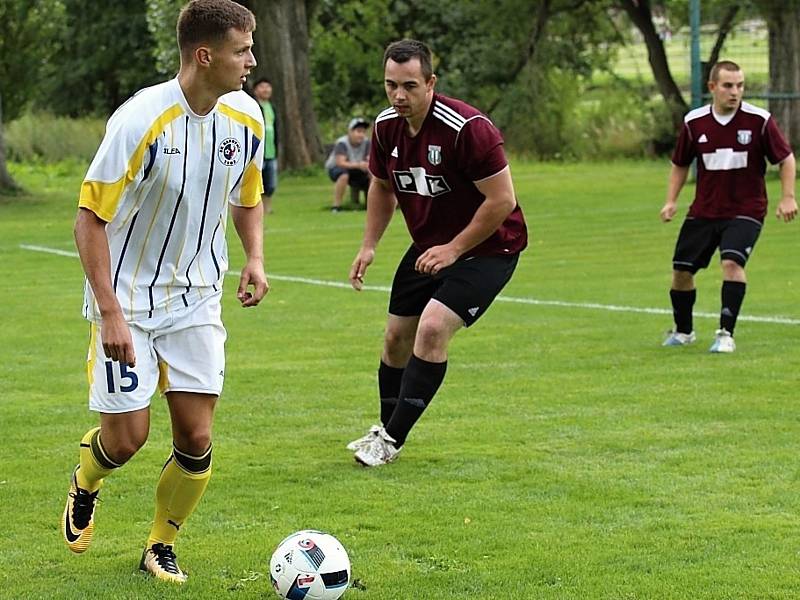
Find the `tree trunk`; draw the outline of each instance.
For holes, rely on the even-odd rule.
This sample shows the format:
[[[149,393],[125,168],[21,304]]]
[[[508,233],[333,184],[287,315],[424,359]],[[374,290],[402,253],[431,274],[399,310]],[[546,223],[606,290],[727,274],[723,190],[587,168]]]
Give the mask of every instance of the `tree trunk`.
[[[524,53],[519,59],[510,76],[506,86],[514,83],[522,71],[534,58],[536,51],[543,36],[547,22],[550,16],[551,0],[543,0],[539,6],[534,24],[526,45]],[[499,103],[505,97],[504,93],[497,97],[494,101],[488,108],[486,112],[490,114],[494,111]]]
[[[322,146],[313,105],[309,60],[309,11],[313,8],[308,0],[272,0],[268,2],[251,0],[244,3],[256,14],[257,28],[254,34],[254,51],[258,64],[252,77],[253,81],[262,76],[269,78],[273,86],[273,105],[277,116],[279,165],[283,168],[302,168],[321,161]]]
[[[768,15],[769,45],[769,92],[774,93],[800,93],[800,2],[784,2]],[[769,101],[769,108],[776,121],[791,143],[796,155],[800,152],[800,98],[792,99],[773,99]]]
[[[6,162],[5,145],[3,135],[2,106],[2,97],[0,97],[0,194],[19,191],[20,187],[13,179],[7,171]]]
[[[703,63],[702,69],[703,73],[702,83],[704,86],[710,77],[710,72],[716,62],[718,62],[720,53],[726,39],[733,27],[735,19],[741,7],[739,4],[731,4],[727,9],[720,22],[715,43],[707,61]]]
[[[664,47],[663,42],[656,31],[653,23],[649,0],[620,0],[620,4],[642,35],[648,51],[648,59],[659,90],[669,107],[675,131],[680,129],[684,115],[689,108],[671,74]]]

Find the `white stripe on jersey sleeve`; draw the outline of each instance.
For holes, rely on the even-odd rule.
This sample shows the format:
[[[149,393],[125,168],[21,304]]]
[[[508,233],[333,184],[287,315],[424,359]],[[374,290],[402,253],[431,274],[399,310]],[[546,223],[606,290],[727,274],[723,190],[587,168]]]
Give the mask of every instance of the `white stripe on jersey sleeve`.
[[[456,123],[460,123],[462,126],[466,121],[467,119],[455,111],[451,108],[440,101],[435,101],[435,108],[439,108],[441,112],[450,117]]]
[[[486,120],[489,124],[493,126],[493,124],[488,118],[483,115],[479,114],[469,118],[465,122],[464,126],[465,126],[470,122],[476,119],[482,119]],[[461,131],[460,130],[457,136],[456,135],[455,145],[457,145],[460,135]]]
[[[396,118],[399,116],[393,107],[388,107],[390,108],[385,109],[376,117],[375,122],[374,132],[376,140],[381,148],[383,148],[383,143],[380,138],[379,128],[377,126],[379,122],[381,122]]]
[[[434,107],[433,111],[433,115],[441,121],[453,129],[457,132],[460,132],[463,126],[463,122],[457,122],[453,120],[450,116],[439,109],[438,103]]]
[[[744,112],[757,115],[761,117],[765,120],[767,120],[771,117],[771,113],[768,111],[759,107],[753,105],[746,102],[741,102],[741,110]]]
[[[746,102],[742,102],[741,106],[741,110],[747,113],[756,115],[764,119],[764,122],[761,129],[761,133],[763,134],[766,128],[767,122],[771,117],[771,113],[764,109],[755,106]]]
[[[376,118],[375,123],[387,120],[396,118],[399,116],[394,108],[388,108],[381,112]]]
[[[710,114],[711,108],[711,104],[705,105],[692,110],[687,113],[684,118],[684,123],[688,123],[693,120]]]

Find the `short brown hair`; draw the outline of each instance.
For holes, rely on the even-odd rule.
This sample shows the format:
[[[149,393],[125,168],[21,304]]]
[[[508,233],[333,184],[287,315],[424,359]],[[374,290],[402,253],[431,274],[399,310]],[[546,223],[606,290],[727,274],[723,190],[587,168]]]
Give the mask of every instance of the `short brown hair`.
[[[719,77],[719,73],[721,70],[732,71],[732,72],[741,71],[741,69],[739,65],[732,61],[726,60],[716,62],[710,72],[709,76],[709,80],[713,82],[718,81]]]
[[[389,58],[398,63],[404,63],[416,57],[420,62],[422,73],[427,82],[433,74],[432,59],[431,51],[427,45],[419,41],[411,39],[404,39],[391,43],[385,50],[383,62],[384,68]]]
[[[233,28],[243,32],[252,32],[256,26],[255,17],[249,9],[231,0],[192,0],[181,10],[177,23],[177,34],[179,50],[182,54],[203,43],[215,44],[224,40],[227,35],[229,29]]]

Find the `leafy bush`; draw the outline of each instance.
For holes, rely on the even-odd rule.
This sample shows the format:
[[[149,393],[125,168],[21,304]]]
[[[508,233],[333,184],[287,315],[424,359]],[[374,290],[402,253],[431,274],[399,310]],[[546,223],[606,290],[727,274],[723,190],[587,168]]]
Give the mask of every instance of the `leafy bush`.
[[[521,76],[518,84],[509,88],[503,100],[491,114],[493,121],[502,130],[507,147],[513,152],[540,159],[568,159],[580,156],[580,133],[573,117],[579,98],[579,87],[574,85],[574,77],[555,68],[548,71],[528,71]]]
[[[515,154],[546,160],[600,160],[649,157],[670,151],[675,140],[667,108],[659,94],[648,88],[635,87],[628,84],[609,82],[597,87],[590,87],[571,73],[555,69],[543,72],[531,72],[520,78],[519,83],[508,90],[504,99],[491,114],[493,120],[502,130],[508,150]]]
[[[585,94],[575,113],[575,118],[579,125],[581,141],[576,153],[582,158],[612,159],[617,158],[640,158],[670,151],[675,139],[670,116],[666,105],[660,95],[647,89],[639,89],[626,85],[609,85]]]
[[[5,140],[9,159],[22,162],[55,163],[70,159],[82,161],[88,164],[96,152],[105,130],[105,120],[100,118],[84,118],[76,119],[64,117],[57,117],[47,113],[27,113],[18,119],[5,125]]]

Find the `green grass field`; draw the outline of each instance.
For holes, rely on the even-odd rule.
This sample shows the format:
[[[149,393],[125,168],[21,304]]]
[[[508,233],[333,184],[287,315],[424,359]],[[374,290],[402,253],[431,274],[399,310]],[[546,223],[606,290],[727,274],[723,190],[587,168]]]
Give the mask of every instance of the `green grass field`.
[[[80,314],[83,275],[77,258],[21,248],[30,245],[72,253],[71,226],[83,167],[14,167],[31,197],[0,200],[0,259],[2,446],[0,454],[0,516],[7,532],[0,542],[0,596],[10,598],[272,598],[268,574],[269,555],[283,536],[304,527],[326,530],[339,537],[350,553],[356,584],[345,599],[791,599],[800,590],[800,496],[797,342],[800,336],[798,224],[779,224],[770,216],[749,269],[750,287],[737,333],[738,353],[728,356],[707,354],[717,322],[710,316],[695,319],[700,343],[690,348],[661,349],[662,334],[671,324],[667,295],[672,247],[679,225],[658,222],[669,167],[666,161],[563,165],[514,163],[515,182],[533,239],[503,297],[477,325],[454,339],[446,382],[396,463],[376,470],[359,469],[343,446],[377,419],[376,374],[388,295],[379,289],[355,293],[343,285],[360,240],[364,212],[327,213],[330,185],[323,176],[282,179],[266,229],[266,252],[272,290],[258,310],[242,310],[235,301],[233,279],[228,279],[223,311],[229,333],[227,381],[215,425],[215,472],[203,501],[180,535],[177,552],[191,579],[181,589],[153,582],[135,571],[152,515],[155,480],[171,446],[164,400],[154,399],[151,439],[134,459],[105,483],[92,548],[83,556],[70,555],[58,529],[69,475],[77,460],[79,438],[97,419],[86,409],[85,357],[88,329]],[[409,238],[398,215],[385,237],[365,283],[386,287]],[[698,312],[718,312],[719,273],[713,268],[698,277]],[[231,240],[233,270],[242,266],[235,235]],[[777,179],[770,176],[772,198],[777,194]]]

